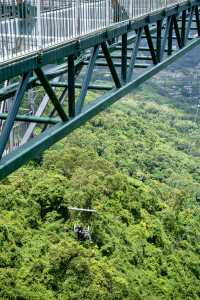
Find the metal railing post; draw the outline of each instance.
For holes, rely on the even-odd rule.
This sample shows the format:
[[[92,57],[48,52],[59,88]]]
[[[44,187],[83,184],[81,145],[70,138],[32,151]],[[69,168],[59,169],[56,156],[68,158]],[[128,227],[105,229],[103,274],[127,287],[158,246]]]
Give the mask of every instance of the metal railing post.
[[[74,24],[76,28],[76,33],[74,34],[79,36],[80,34],[80,11],[81,7],[80,0],[76,0],[75,3],[75,24]]]
[[[37,48],[42,49],[42,33],[41,18],[41,13],[40,0],[37,0]]]
[[[110,24],[110,0],[106,0],[106,25],[109,26]]]

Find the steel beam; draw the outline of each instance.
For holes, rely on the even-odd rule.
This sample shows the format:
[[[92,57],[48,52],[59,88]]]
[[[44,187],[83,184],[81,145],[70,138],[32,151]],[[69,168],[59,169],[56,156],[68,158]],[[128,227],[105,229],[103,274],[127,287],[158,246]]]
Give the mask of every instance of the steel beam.
[[[180,33],[178,24],[176,16],[173,16],[172,22],[173,22],[175,33],[177,41],[178,46],[180,49],[184,46],[183,45],[181,38],[181,34]]]
[[[62,82],[55,82],[50,80],[55,77],[53,73],[47,76],[41,67],[45,64],[43,53],[41,54],[39,67],[37,62],[32,67],[31,72],[34,71],[48,95],[52,101],[54,108],[48,117],[38,117],[36,112],[35,116],[25,116],[15,114],[14,120],[20,121],[35,122],[34,125],[38,123],[44,123],[42,133],[20,148],[2,159],[0,163],[0,177],[10,173],[10,172],[50,146],[58,140],[83,124],[98,113],[134,89],[139,85],[195,46],[200,44],[192,26],[194,13],[196,17],[196,31],[199,35],[200,31],[199,16],[199,10],[196,9],[197,5],[196,0],[190,3],[186,2],[184,7],[180,6],[171,7],[164,12],[157,12],[153,15],[136,20],[135,22],[129,21],[123,24],[114,25],[114,29],[108,28],[104,34],[102,30],[97,36],[88,36],[77,41],[74,52],[69,51],[62,57],[64,63],[58,69],[59,74],[64,74],[68,72],[68,76],[63,75]],[[90,83],[94,71],[98,70],[98,67],[108,67],[116,87],[111,90],[111,85]],[[102,96],[88,104],[85,101],[88,89],[105,91],[109,91]],[[32,78],[28,80],[26,88],[35,87],[39,84],[36,77]],[[76,62],[75,58],[80,53],[83,58],[81,62],[79,71],[75,68]],[[64,99],[68,92],[68,106],[69,120],[64,109]],[[78,80],[76,74],[79,73],[83,65],[87,65],[86,72],[83,77],[81,75]],[[57,98],[54,88],[63,89],[60,98]],[[140,72],[135,72],[134,79],[132,76],[134,68],[148,69]],[[115,37],[118,42],[108,46],[108,41]],[[81,88],[80,95],[75,99],[75,88]],[[87,51],[81,54],[82,49],[93,49],[91,57]],[[4,114],[0,114],[0,121],[8,116]],[[57,112],[62,120],[53,117]],[[50,55],[50,59],[53,59],[52,54],[57,52],[55,48]],[[179,49],[175,52],[175,46],[177,41]],[[182,14],[182,20],[179,24],[179,14]],[[141,56],[139,52],[147,52],[145,56]],[[46,129],[50,123],[55,125],[50,128]],[[138,63],[137,60],[143,60],[145,63]],[[131,37],[127,36],[130,31],[132,33]],[[193,36],[189,35],[192,29]],[[142,46],[139,44],[143,38]],[[82,85],[79,81],[83,78]],[[5,93],[11,93],[8,89]],[[187,45],[191,38],[192,42]],[[133,45],[129,47],[131,41]],[[145,34],[142,35],[143,30]]]
[[[200,22],[199,11],[199,7],[197,6],[195,6],[195,12],[196,20],[196,24],[197,28],[198,36],[200,36]]]
[[[82,88],[79,96],[77,100],[76,107],[76,115],[80,113],[84,104],[84,102],[87,92],[88,88],[92,75],[93,70],[95,65],[96,60],[98,56],[99,50],[99,44],[92,49],[92,51],[91,56],[89,62],[86,74],[84,78]]]
[[[59,115],[63,122],[68,120],[68,118],[56,95],[54,91],[49,83],[47,78],[42,70],[42,69],[39,68],[35,70],[35,72],[37,76],[49,97],[49,98],[57,111]]]
[[[167,17],[166,25],[163,39],[161,48],[160,57],[161,62],[162,60],[164,55],[166,44],[168,38],[169,32],[171,25],[172,20],[172,16],[168,16],[170,17]],[[168,50],[167,51],[168,53]]]
[[[113,79],[116,86],[116,88],[120,88],[121,87],[121,83],[117,72],[116,70],[113,62],[107,45],[106,42],[103,42],[101,45],[103,53],[104,53],[105,57],[108,67],[109,68]]]
[[[137,55],[141,40],[142,33],[143,31],[143,27],[142,27],[138,29],[137,34],[137,38],[135,42],[134,46],[132,50],[131,58],[128,70],[127,79],[129,81],[130,81],[132,76],[133,70],[135,66]]]
[[[157,64],[157,57],[155,51],[153,42],[152,37],[150,32],[149,27],[147,24],[144,28],[145,33],[147,41],[151,55],[153,63],[156,64]]]
[[[70,118],[75,116],[75,69],[74,60],[74,56],[69,56],[68,59],[68,110],[69,116]]]
[[[0,158],[1,158],[5,149],[7,143],[17,114],[23,97],[26,90],[27,85],[30,77],[32,73],[30,72],[28,72],[23,75],[23,76],[16,93],[13,104],[6,119],[0,138]]]
[[[160,62],[161,60],[161,54],[162,38],[162,32],[163,20],[158,20],[157,23],[157,34],[156,45],[156,49],[157,61]]]
[[[110,105],[117,101],[128,93],[132,91],[139,86],[139,85],[147,80],[176,60],[182,56],[187,53],[192,49],[200,44],[200,39],[195,39],[182,49],[176,52],[162,62],[154,66],[148,70],[143,74],[136,79],[126,84],[122,87],[116,90],[112,91],[105,96],[100,98],[100,99],[87,108],[84,109],[81,114],[69,121],[64,123],[60,122],[56,125],[44,132],[40,135],[11,153],[1,160],[0,165],[0,179],[2,179],[9,174],[34,157],[39,153],[47,149],[56,142],[63,138],[74,130],[82,125]]]
[[[171,55],[172,53],[173,39],[173,17],[175,16],[172,16],[172,17],[169,28],[168,37],[168,55]]]
[[[182,44],[183,48],[185,46],[186,36],[186,32],[187,16],[187,11],[185,10],[183,10],[182,14],[182,18],[181,23],[182,21],[181,26],[181,36]]]
[[[185,41],[187,41],[189,37],[190,30],[192,23],[194,13],[195,9],[195,7],[191,7],[190,11],[189,20],[188,18],[188,23],[185,35]]]
[[[34,69],[40,68],[48,64],[55,63],[60,60],[71,55],[79,56],[81,52],[98,44],[109,40],[113,37],[118,37],[126,33],[132,32],[142,26],[148,25],[157,21],[163,19],[163,16],[171,16],[178,13],[179,14],[195,6],[200,5],[200,0],[195,0],[191,1],[186,1],[182,3],[177,4],[172,7],[167,7],[156,12],[153,12],[143,18],[139,18],[135,20],[128,20],[119,24],[114,24],[108,28],[103,29],[98,31],[94,34],[92,33],[74,40],[61,43],[43,50],[44,51],[36,51],[26,55],[14,59],[0,64],[0,83],[6,80],[22,74],[26,72],[31,71]]]
[[[127,52],[127,48],[128,42],[127,33],[122,35],[122,44],[121,61],[121,76],[122,82],[124,82],[125,84],[127,77],[127,58],[128,60]],[[111,58],[113,58],[112,55]]]
[[[54,125],[61,121],[57,118],[43,117],[39,117],[31,115],[16,115],[15,120],[16,121],[32,123],[45,124],[49,124]],[[8,116],[8,113],[0,113],[0,120],[6,120]]]

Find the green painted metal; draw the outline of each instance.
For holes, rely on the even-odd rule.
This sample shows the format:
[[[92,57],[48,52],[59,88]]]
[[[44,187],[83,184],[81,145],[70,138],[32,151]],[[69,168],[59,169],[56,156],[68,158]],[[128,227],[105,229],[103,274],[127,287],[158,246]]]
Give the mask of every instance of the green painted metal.
[[[156,64],[157,64],[157,57],[155,51],[153,42],[152,37],[150,32],[149,27],[147,24],[145,27],[144,25],[144,29],[147,41],[149,48],[152,58],[153,63]]]
[[[68,61],[68,73],[72,71],[73,71],[73,74],[70,74],[70,76],[74,76],[70,80],[68,75],[68,82],[72,79],[73,81],[71,88],[74,89],[69,92],[74,93],[74,91],[75,93],[73,84],[74,85],[76,77],[79,75],[82,69],[82,55],[81,58],[76,59],[75,63],[71,61],[71,62]],[[59,101],[62,105],[64,101],[67,92],[68,90],[68,100],[71,96],[75,97],[74,96],[69,94],[68,84],[64,84],[64,86],[60,86],[64,88],[60,97],[59,96]],[[69,100],[68,103],[68,111],[73,110],[68,114],[73,113],[74,113],[75,107],[74,108],[75,102],[75,98],[74,100],[73,107],[70,108],[69,105]],[[56,111],[55,107],[50,113],[49,116],[51,118],[55,115]],[[44,132],[48,126],[48,124],[45,124],[42,130],[42,132]],[[71,67],[69,65],[70,62],[72,64]],[[53,86],[52,83],[51,81],[51,86]],[[72,67],[73,70],[70,70],[71,68]],[[82,87],[83,86],[79,87],[82,88]],[[72,104],[71,102],[70,106]],[[71,118],[70,115],[69,117]],[[57,83],[58,85],[58,82]]]
[[[111,85],[107,85],[101,84],[103,85],[97,84],[90,84],[92,85],[88,85],[88,90],[105,91],[109,90],[108,91],[112,89],[112,86]],[[51,82],[51,86],[54,87],[59,87],[63,88],[67,87],[68,89],[68,83],[64,82],[60,82],[56,83]],[[77,89],[81,89],[82,88],[82,84],[75,84],[75,88]]]
[[[162,32],[163,20],[158,20],[157,23],[157,32],[155,33],[157,33],[156,37],[157,35],[156,44],[156,48],[155,52],[156,50],[157,61],[160,62],[161,60],[161,54],[162,38]]]
[[[162,61],[164,54],[166,46],[166,42],[167,42],[170,29],[172,20],[172,16],[168,16],[167,19],[166,26],[163,39],[160,52],[160,60]],[[168,48],[167,51],[168,53]]]
[[[16,95],[11,108],[9,111],[8,115],[2,130],[0,138],[0,159],[2,156],[4,151],[10,135],[10,133],[14,124],[15,119],[17,114],[23,97],[26,90],[27,85],[30,77],[31,76],[31,72],[28,72],[24,74],[17,90]]]
[[[126,82],[127,76],[127,60],[128,58],[127,53],[128,37],[127,33],[122,35],[122,42],[121,59],[121,78],[122,82]],[[111,54],[111,59],[115,58],[112,55]]]
[[[61,63],[63,64],[52,66],[44,70],[43,71],[47,79],[50,80],[62,75],[66,73],[68,69],[68,67],[67,63]],[[0,89],[0,102],[5,100],[15,95],[17,88],[19,83],[17,82],[13,83],[12,83],[7,86]],[[27,88],[27,89],[32,88],[36,86],[40,86],[42,85],[38,80],[37,76],[32,76],[29,80],[29,82]],[[76,59],[75,64],[75,69],[78,69],[82,63],[83,59],[85,59],[86,58],[81,56],[80,58]],[[51,81],[51,86],[53,86]],[[78,85],[77,88],[79,88]]]
[[[161,70],[194,47],[200,44],[200,38],[189,36],[192,26],[194,14],[196,17],[196,30],[199,36],[199,11],[196,7],[200,5],[200,1],[189,1],[183,5],[171,7],[160,12],[156,12],[148,16],[142,17],[134,21],[127,21],[101,31],[94,35],[92,34],[66,44],[59,47],[50,49],[39,55],[32,60],[33,64],[30,73],[35,72],[37,76],[29,78],[25,88],[36,87],[40,79],[40,85],[43,86],[54,106],[53,110],[48,117],[42,117],[26,116],[13,114],[11,125],[15,120],[40,123],[44,124],[43,133],[36,137],[26,144],[22,146],[5,157],[0,161],[0,178],[4,177],[25,163],[39,153],[43,151],[68,134],[80,126],[110,105],[118,100],[129,92]],[[93,84],[89,84],[95,68],[106,66],[109,68],[113,80],[115,84],[115,88],[109,91],[111,86]],[[85,104],[85,100],[86,94],[89,89],[108,91],[107,93],[88,105]],[[76,74],[79,73],[83,65],[87,65],[87,70],[83,80],[83,84],[75,82]],[[47,73],[42,66],[52,62],[56,62],[62,58],[62,64],[55,68],[56,76],[52,67]],[[11,64],[11,70],[8,76],[19,73],[20,60]],[[0,99],[16,91],[16,84],[13,84],[10,90],[0,90]],[[68,81],[56,82],[50,80],[57,77],[68,72]],[[146,69],[139,77],[133,78],[133,70],[137,68]],[[64,108],[64,99],[68,93],[68,104],[69,120]],[[53,87],[59,87],[59,90],[63,88],[62,95],[58,98]],[[75,91],[76,87],[81,89],[79,97],[75,103]],[[117,40],[118,36],[120,41],[108,46],[108,42],[113,39]],[[174,51],[173,44],[177,40],[178,46],[181,50]],[[82,56],[77,68],[75,58],[80,55]],[[147,43],[140,46],[140,41],[144,36],[146,39]],[[140,56],[138,51],[147,52],[147,56]],[[53,118],[56,112],[62,119]],[[9,116],[0,114],[0,119],[4,119]],[[91,56],[87,51],[93,47],[93,51]],[[48,124],[56,124],[47,130]],[[180,14],[182,14],[182,21],[178,23]],[[129,37],[128,37],[129,32],[137,32]],[[137,63],[137,60],[144,60],[144,63]],[[25,61],[33,59],[29,56]],[[18,68],[14,71],[14,64]],[[0,79],[2,76],[0,65]],[[24,74],[24,68],[20,74]],[[192,43],[187,44],[190,39]],[[141,35],[144,30],[145,35]],[[99,51],[101,45],[102,51]],[[117,54],[113,53],[115,50]]]
[[[49,98],[52,102],[54,106],[62,120],[63,121],[67,121],[68,119],[68,118],[60,103],[49,82],[43,71],[40,69],[36,69],[35,72],[37,74],[38,78],[42,84],[45,90],[49,97]]]
[[[168,50],[167,54],[170,55],[172,54],[173,38],[173,20],[174,16],[172,16],[171,22],[169,27],[168,40]],[[175,39],[177,38],[175,37],[174,37]]]
[[[160,11],[152,13],[147,16],[139,18],[136,20],[132,20],[120,23],[98,31],[90,34],[79,39],[74,40],[63,43],[57,45],[44,50],[44,51],[35,52],[25,56],[17,58],[8,62],[5,62],[0,65],[0,82],[4,81],[34,69],[40,68],[45,65],[55,63],[60,60],[71,55],[79,56],[80,53],[86,49],[93,47],[98,44],[119,36],[123,34],[131,32],[143,26],[148,25],[162,19],[166,16],[170,16],[179,14],[188,9],[195,6],[200,5],[200,0],[194,0],[192,1],[187,1]]]
[[[89,61],[87,70],[83,83],[80,94],[77,101],[76,106],[76,114],[80,113],[82,109],[87,92],[88,88],[92,75],[92,73],[94,69],[95,63],[99,53],[99,44],[92,49],[92,51],[91,56]]]
[[[103,53],[104,53],[107,64],[107,65],[109,68],[114,82],[116,86],[116,88],[120,88],[121,86],[121,82],[119,78],[118,74],[115,68],[115,66],[111,57],[111,55],[108,47],[106,43],[107,42],[103,42],[101,45]],[[121,62],[120,65],[121,67]]]
[[[70,118],[75,116],[75,69],[74,60],[74,56],[69,56],[68,59],[68,108],[69,116]]]
[[[141,69],[146,68],[150,65],[148,64],[142,63],[138,63],[134,65],[135,68],[139,68]],[[106,67],[108,66],[107,62],[103,61],[97,61],[95,64],[95,66],[102,67]],[[115,67],[121,67],[121,62],[114,62],[111,64]],[[86,61],[85,63],[84,61],[84,65],[87,65],[90,64]],[[129,64],[128,65],[129,67]]]
[[[129,81],[131,80],[133,69],[134,67],[138,67],[136,65],[136,61],[137,55],[141,40],[142,33],[143,31],[143,27],[142,27],[138,29],[137,34],[137,39],[136,39],[134,48],[132,50],[131,58],[128,70],[127,79]]]
[[[181,34],[180,33],[178,24],[177,20],[175,16],[173,16],[172,22],[173,22],[175,34],[176,36],[178,47],[181,49],[183,46],[181,38]],[[172,48],[171,51],[172,53]]]
[[[183,10],[182,15],[182,19],[181,23],[182,21],[181,28],[181,33],[182,47],[186,46],[185,45],[186,39],[186,25],[187,21],[186,17],[187,19],[187,14],[186,10]]]
[[[116,90],[116,89],[110,92],[105,96],[100,98],[99,100],[83,110],[83,112],[71,120],[67,122],[61,122],[44,132],[40,135],[18,149],[9,154],[1,160],[0,165],[0,179],[4,178],[9,174],[43,151],[47,149],[56,142],[58,141],[77,128],[78,128],[97,114],[130,92],[137,88],[140,84],[144,82],[166,67],[177,59],[185,54],[193,48],[200,44],[200,39],[195,39],[194,41],[190,42],[187,46],[173,54],[169,58],[147,70],[147,71],[136,79],[128,83],[122,87]]]
[[[190,14],[189,18],[186,32],[186,36],[185,39],[188,40],[191,26],[194,14],[195,9],[194,5],[193,8],[192,6],[190,10]]]
[[[196,19],[196,23],[198,34],[199,37],[200,35],[200,22],[199,11],[199,7],[197,6],[195,6],[195,13]],[[193,30],[193,27],[192,28]]]
[[[16,121],[29,122],[41,124],[49,124],[54,125],[61,121],[57,118],[43,117],[38,117],[30,115],[16,115],[15,120]],[[8,113],[0,113],[0,119],[2,120],[6,120],[8,116]]]
[[[152,57],[150,56],[142,56],[140,55],[136,57],[137,60],[152,61]],[[122,59],[122,55],[116,54],[111,54],[111,58],[114,59],[120,59],[120,60]],[[129,60],[130,60],[132,56],[129,54],[127,54],[126,59]],[[103,55],[99,55],[98,58],[104,58],[104,57]],[[122,50],[122,47],[121,48]],[[149,52],[149,49],[148,50]]]

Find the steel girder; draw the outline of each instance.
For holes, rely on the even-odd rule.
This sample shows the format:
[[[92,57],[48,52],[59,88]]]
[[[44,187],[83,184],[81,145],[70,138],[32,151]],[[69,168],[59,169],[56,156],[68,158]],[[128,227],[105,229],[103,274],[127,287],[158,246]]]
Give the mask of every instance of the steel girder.
[[[0,114],[0,119],[6,120],[0,138],[0,178],[3,178],[71,132],[102,111],[107,107],[121,98],[181,56],[200,44],[200,26],[199,11],[200,1],[189,1],[184,4],[141,18],[133,22],[125,22],[98,34],[98,37],[90,36],[79,41],[75,41],[67,45],[62,45],[63,49],[58,48],[39,55],[35,54],[21,61],[16,61],[11,64],[0,67],[0,81],[21,75],[21,83],[14,83],[10,90],[0,91],[0,101],[6,100],[6,93],[16,94],[12,109],[6,114]],[[40,117],[34,116],[26,116],[18,114],[19,108],[26,89],[36,87],[42,85],[54,107],[54,113]],[[12,128],[15,121],[23,121],[45,125],[40,134],[6,156],[2,156]],[[110,85],[91,84],[92,75],[103,67],[107,67],[111,75]],[[78,63],[87,66],[82,83],[76,76],[76,59],[80,54],[81,50],[91,49],[91,55],[87,52],[84,58]],[[86,100],[87,91],[91,88],[96,91],[102,90],[106,93],[88,104]],[[54,87],[64,88],[64,92],[68,91],[68,107],[66,108],[56,93]],[[47,72],[42,68],[50,62],[58,62],[61,58],[67,60],[57,67],[57,72]],[[51,79],[64,73],[68,74],[66,82],[53,83]],[[138,75],[134,72],[138,68],[144,71]],[[75,92],[78,87],[81,91],[77,97]],[[9,70],[6,77],[5,70]],[[56,111],[57,117],[53,117]],[[195,29],[193,23],[197,24]],[[113,40],[118,41],[112,44]],[[21,72],[18,70],[21,65]]]

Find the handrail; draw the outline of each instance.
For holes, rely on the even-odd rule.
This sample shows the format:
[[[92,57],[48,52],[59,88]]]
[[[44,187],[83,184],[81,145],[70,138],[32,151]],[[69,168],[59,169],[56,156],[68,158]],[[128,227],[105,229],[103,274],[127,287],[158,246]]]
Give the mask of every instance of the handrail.
[[[185,2],[185,0],[13,0],[4,0],[0,7],[0,63],[15,58],[32,53],[39,50],[43,50],[50,46],[76,38],[112,25],[115,23],[124,21],[130,19],[134,20],[136,18],[170,6]]]

